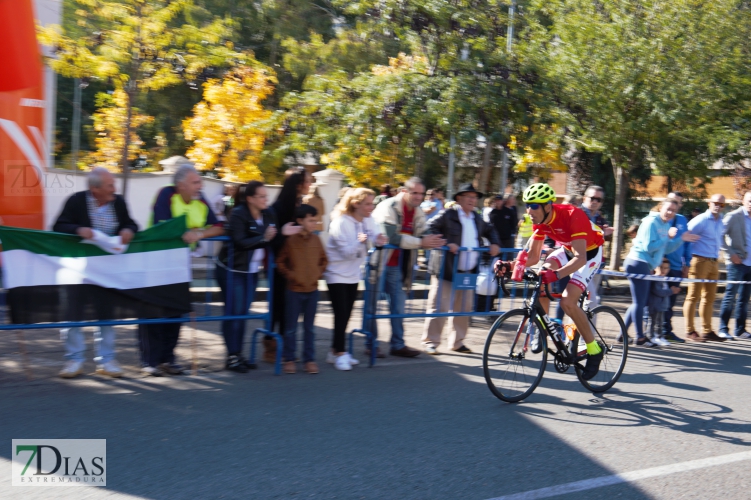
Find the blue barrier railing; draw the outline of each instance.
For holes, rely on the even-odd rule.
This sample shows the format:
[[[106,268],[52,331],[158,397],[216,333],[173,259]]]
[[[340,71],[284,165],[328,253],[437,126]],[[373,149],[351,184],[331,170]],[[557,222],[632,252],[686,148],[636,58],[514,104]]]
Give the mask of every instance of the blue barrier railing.
[[[445,256],[451,250],[447,247],[430,250],[431,256],[427,264],[428,274],[437,277],[437,309],[433,312],[416,312],[379,314],[378,309],[379,300],[384,295],[387,263],[385,259],[387,254],[386,250],[400,250],[397,265],[400,269],[409,269],[403,261],[404,250],[390,244],[383,247],[371,249],[370,256],[366,264],[365,279],[364,305],[362,327],[352,330],[349,334],[349,352],[352,353],[354,348],[354,334],[359,333],[365,336],[366,344],[370,346],[370,367],[375,364],[378,343],[376,321],[380,319],[405,319],[466,316],[473,317],[484,317],[499,316],[512,307],[503,308],[500,300],[507,298],[511,300],[511,307],[517,295],[517,287],[512,287],[510,297],[504,297],[502,290],[497,286],[495,293],[484,295],[486,299],[478,299],[475,293],[471,311],[467,307],[462,296],[461,311],[440,311],[443,287],[452,286],[448,304],[453,308],[457,290],[475,290],[479,273],[459,272],[459,259],[465,256],[473,261],[472,269],[479,268],[482,256],[490,251],[488,247],[472,248],[459,247],[453,256],[452,275],[449,280],[445,279],[446,265]],[[492,289],[494,275],[492,270],[495,260],[501,256],[512,259],[520,249],[516,248],[501,248],[497,257],[490,258],[484,269],[484,279],[489,280],[488,285]],[[483,311],[477,311],[477,300],[486,300],[486,305],[492,302],[498,298],[498,308],[491,311],[489,306]],[[389,297],[390,311],[396,308]],[[523,289],[522,298],[526,298],[526,289]],[[477,251],[476,255],[470,254]],[[407,266],[412,266],[410,261]]]
[[[72,321],[49,323],[21,324],[0,324],[0,331],[15,330],[35,330],[39,329],[110,326],[139,325],[176,323],[245,320],[264,320],[266,328],[256,328],[251,335],[250,350],[248,359],[250,363],[255,364],[257,335],[261,334],[271,336],[277,340],[277,351],[274,371],[276,375],[281,374],[281,363],[283,348],[283,336],[276,332],[271,331],[272,326],[273,288],[273,271],[275,267],[273,255],[268,249],[269,257],[266,272],[268,276],[269,284],[267,293],[268,309],[267,313],[250,313],[237,315],[227,314],[231,309],[234,277],[237,273],[232,271],[232,265],[234,261],[233,245],[228,245],[228,277],[224,314],[217,316],[210,315],[210,291],[207,286],[205,316],[196,316],[192,314],[173,318],[163,318],[81,321]],[[203,239],[202,241],[209,241],[229,242],[230,238],[223,236]],[[2,296],[3,302],[0,307],[5,307],[5,292]],[[207,273],[211,276],[207,263]]]

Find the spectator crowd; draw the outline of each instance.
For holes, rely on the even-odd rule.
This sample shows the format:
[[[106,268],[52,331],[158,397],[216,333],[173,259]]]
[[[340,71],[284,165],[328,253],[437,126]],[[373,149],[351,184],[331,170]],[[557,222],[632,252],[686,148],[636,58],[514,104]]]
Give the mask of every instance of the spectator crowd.
[[[224,235],[228,237],[217,256],[214,276],[220,288],[226,316],[247,315],[263,272],[274,258],[271,330],[284,339],[281,351],[284,373],[295,374],[300,362],[304,372],[317,374],[314,324],[319,298],[319,280],[325,280],[333,312],[333,337],[326,359],[336,370],[349,371],[360,362],[345,349],[347,329],[362,278],[379,289],[363,307],[374,314],[381,296],[388,297],[391,332],[387,350],[366,343],[365,355],[413,358],[423,353],[438,355],[448,315],[426,317],[419,347],[406,346],[404,335],[405,303],[420,266],[417,254],[422,253],[429,278],[426,314],[491,310],[497,291],[477,279],[495,257],[514,259],[510,249],[526,246],[534,234],[530,217],[516,208],[517,196],[512,193],[487,195],[464,183],[448,201],[440,188],[427,189],[421,178],[411,178],[399,187],[383,185],[378,193],[363,187],[342,189],[328,227],[324,227],[325,203],[307,170],[300,168],[287,170],[281,191],[272,205],[265,185],[258,181],[229,186],[209,203],[202,194],[202,178],[192,165],[179,166],[172,185],[160,189],[152,206],[151,224],[181,216],[186,216],[185,242],[195,251],[203,239]],[[713,194],[707,210],[688,219],[681,214],[683,195],[673,191],[638,224],[627,229],[632,241],[624,263],[633,300],[625,316],[626,328],[635,327],[635,344],[648,347],[686,342],[673,331],[672,318],[681,283],[641,279],[639,275],[718,280],[720,258],[725,258],[728,281],[751,281],[751,191],[744,194],[742,206],[722,216],[726,198]],[[129,243],[138,229],[122,196],[115,194],[115,179],[106,169],[94,168],[88,173],[88,189],[70,196],[52,229],[88,239],[95,230]],[[719,331],[712,330],[712,319],[717,283],[689,282],[683,308],[687,340],[694,342],[722,342],[731,338],[750,338],[746,323],[751,284],[727,283],[722,301]],[[178,375],[185,371],[174,356],[182,323],[140,325],[137,333],[142,374],[150,376]],[[227,352],[225,369],[245,374],[252,366],[244,356],[245,319],[222,320],[221,329]],[[571,197],[563,202],[578,207],[609,241],[614,230],[602,214],[604,188],[590,185],[581,197]],[[95,328],[95,361],[100,375],[122,377],[123,370],[116,360],[114,329],[106,326]],[[62,330],[66,362],[59,376],[70,379],[82,373],[86,341],[80,327]],[[451,316],[447,348],[459,354],[472,352],[465,342],[470,316]],[[263,338],[263,361],[275,362],[279,348],[274,336]],[[591,308],[600,302],[601,274],[588,284]],[[366,327],[377,339],[378,329],[374,318]],[[298,329],[302,330],[302,352],[297,352]],[[559,243],[550,239],[544,244],[552,251]],[[487,252],[462,250],[487,246]],[[370,257],[369,275],[362,273]],[[567,277],[556,284],[564,290]]]

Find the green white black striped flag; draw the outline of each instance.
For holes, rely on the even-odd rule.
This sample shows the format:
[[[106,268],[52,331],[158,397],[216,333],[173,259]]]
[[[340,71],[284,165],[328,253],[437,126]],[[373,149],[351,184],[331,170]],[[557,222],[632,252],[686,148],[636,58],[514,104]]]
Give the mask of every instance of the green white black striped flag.
[[[117,255],[111,254],[94,245],[81,243],[81,238],[73,235],[0,226],[0,239],[2,243],[3,283],[7,291],[12,323],[29,323],[137,318],[154,318],[176,316],[191,311],[189,289],[191,277],[189,247],[180,239],[186,228],[184,216],[158,224],[136,234],[125,253]]]

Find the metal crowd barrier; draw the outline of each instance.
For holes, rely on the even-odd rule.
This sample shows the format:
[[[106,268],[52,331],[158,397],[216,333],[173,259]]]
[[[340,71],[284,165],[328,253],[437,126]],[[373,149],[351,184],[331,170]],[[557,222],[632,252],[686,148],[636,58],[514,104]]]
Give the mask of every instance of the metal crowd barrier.
[[[232,302],[233,284],[235,272],[228,272],[227,294],[225,302],[225,314],[217,316],[210,315],[210,291],[206,290],[206,313],[202,316],[198,316],[193,313],[177,318],[161,318],[87,321],[73,321],[50,323],[18,324],[0,324],[0,331],[16,330],[59,329],[77,327],[117,326],[151,324],[222,321],[229,320],[264,320],[265,328],[256,328],[251,335],[250,353],[248,359],[251,364],[255,362],[257,336],[260,334],[272,336],[277,340],[277,353],[275,367],[275,375],[281,375],[281,360],[283,349],[283,336],[271,330],[273,299],[273,271],[275,267],[273,255],[269,250],[269,263],[267,271],[269,284],[267,293],[268,311],[264,313],[254,313],[249,310],[243,315],[231,315],[227,313]],[[213,241],[226,242],[231,240],[225,236],[207,238],[201,241]],[[233,246],[229,245],[228,266],[232,270],[233,256]],[[5,308],[5,289],[0,294],[0,307]],[[209,272],[209,262],[214,259],[207,259],[207,272]]]
[[[519,307],[528,294],[524,286],[513,286],[508,297],[504,296],[503,292],[494,280],[493,267],[496,260],[502,257],[506,260],[514,260],[520,248],[502,248],[496,257],[488,256],[489,248],[459,248],[456,254],[447,254],[453,259],[453,271],[450,281],[445,279],[445,268],[444,263],[448,247],[430,250],[430,261],[426,262],[428,280],[422,281],[413,280],[413,290],[408,294],[404,314],[392,314],[390,308],[386,313],[380,311],[389,299],[385,291],[386,263],[382,261],[387,250],[400,250],[398,264],[400,269],[405,270],[403,258],[406,252],[418,250],[404,250],[392,245],[387,245],[383,247],[371,249],[365,272],[365,290],[363,299],[364,303],[362,326],[350,331],[348,347],[351,354],[354,348],[354,334],[358,333],[364,335],[367,344],[371,345],[369,363],[372,367],[375,363],[378,341],[373,331],[375,322],[380,319],[422,319],[436,317],[454,317],[458,316],[481,317],[500,316],[508,310]],[[453,307],[457,290],[475,290],[473,304],[466,308],[463,302],[461,306],[462,311],[426,312],[427,301],[430,288],[430,271],[436,267],[430,265],[433,259],[438,260],[438,252],[444,253],[438,274],[438,308],[443,287],[451,286],[449,305]],[[478,252],[477,260],[480,271],[476,274],[459,271],[458,263],[462,252]],[[416,304],[414,285],[426,282],[425,302],[420,305]],[[484,286],[489,291],[495,288],[494,292],[477,296],[477,283],[478,279],[484,279]],[[496,310],[491,310],[491,305],[497,300]],[[485,301],[484,307],[478,308],[479,301]]]

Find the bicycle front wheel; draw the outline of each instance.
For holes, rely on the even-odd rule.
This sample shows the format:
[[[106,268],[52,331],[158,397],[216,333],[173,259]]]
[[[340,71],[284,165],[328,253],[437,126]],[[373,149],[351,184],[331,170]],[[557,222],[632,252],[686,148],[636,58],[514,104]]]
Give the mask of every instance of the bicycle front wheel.
[[[617,382],[625,367],[628,350],[628,340],[625,326],[621,317],[616,310],[608,306],[597,306],[588,315],[595,339],[599,342],[604,352],[599,371],[595,377],[586,381],[582,376],[583,371],[577,366],[576,371],[577,376],[584,387],[594,393],[601,393],[607,391]],[[578,332],[573,340],[571,350],[576,348],[572,346],[578,346],[577,356],[584,356],[586,352],[586,345]]]
[[[529,396],[539,384],[543,376],[547,357],[547,339],[544,331],[539,331],[525,309],[517,309],[506,312],[494,323],[488,333],[483,353],[483,367],[485,379],[492,393],[504,402],[518,402]],[[537,335],[539,344],[536,345],[533,332]]]

